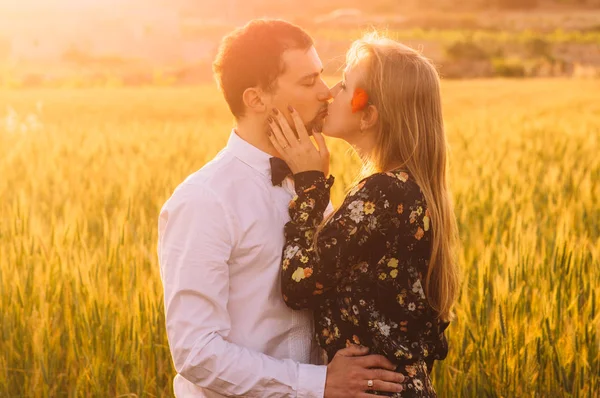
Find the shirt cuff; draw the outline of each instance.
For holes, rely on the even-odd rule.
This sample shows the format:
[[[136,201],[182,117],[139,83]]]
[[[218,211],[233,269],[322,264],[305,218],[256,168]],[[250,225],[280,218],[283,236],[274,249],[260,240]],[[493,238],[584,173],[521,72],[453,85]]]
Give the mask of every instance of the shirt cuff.
[[[325,387],[327,370],[327,366],[321,365],[323,366],[304,364],[299,364],[298,391],[297,398],[323,398],[324,396]]]

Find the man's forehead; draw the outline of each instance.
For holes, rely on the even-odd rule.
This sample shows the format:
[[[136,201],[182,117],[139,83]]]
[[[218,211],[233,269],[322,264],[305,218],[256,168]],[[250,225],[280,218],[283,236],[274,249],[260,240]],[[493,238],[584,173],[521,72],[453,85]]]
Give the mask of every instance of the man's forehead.
[[[314,46],[312,46],[308,49],[290,49],[285,51],[282,55],[282,60],[284,63],[284,75],[288,75],[293,78],[296,77],[300,77],[309,74],[316,73],[320,73],[323,67],[320,59]]]

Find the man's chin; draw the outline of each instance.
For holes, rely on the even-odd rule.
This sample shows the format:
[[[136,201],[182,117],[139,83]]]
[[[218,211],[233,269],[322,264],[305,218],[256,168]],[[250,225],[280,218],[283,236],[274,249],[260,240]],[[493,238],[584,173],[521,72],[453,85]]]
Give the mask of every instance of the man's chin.
[[[323,131],[324,123],[324,119],[323,117],[319,117],[317,118],[312,120],[306,127],[309,135],[313,135],[313,130],[318,132],[322,132]]]

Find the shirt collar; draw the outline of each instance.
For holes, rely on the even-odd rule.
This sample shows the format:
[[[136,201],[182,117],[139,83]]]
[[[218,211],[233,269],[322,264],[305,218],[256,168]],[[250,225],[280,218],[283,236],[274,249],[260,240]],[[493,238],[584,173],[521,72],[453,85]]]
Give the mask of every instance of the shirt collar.
[[[241,138],[236,132],[234,128],[231,133],[226,147],[234,156],[244,163],[266,176],[270,177],[271,173],[270,159],[271,155],[257,148]]]

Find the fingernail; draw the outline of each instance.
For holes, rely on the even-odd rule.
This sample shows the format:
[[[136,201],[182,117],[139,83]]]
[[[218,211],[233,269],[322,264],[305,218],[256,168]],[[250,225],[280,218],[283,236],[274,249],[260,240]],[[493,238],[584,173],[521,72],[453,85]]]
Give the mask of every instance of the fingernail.
[[[290,105],[288,105],[288,110],[291,112],[295,111],[294,110],[294,108]]]
[[[279,113],[279,111],[275,108],[273,108],[273,113],[276,115],[280,114]]]

